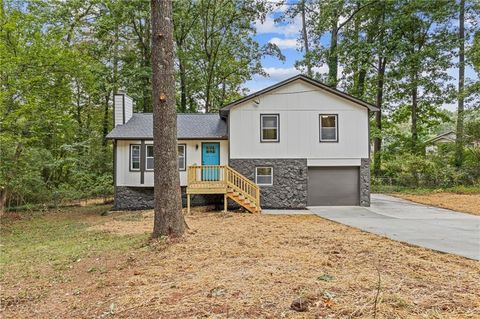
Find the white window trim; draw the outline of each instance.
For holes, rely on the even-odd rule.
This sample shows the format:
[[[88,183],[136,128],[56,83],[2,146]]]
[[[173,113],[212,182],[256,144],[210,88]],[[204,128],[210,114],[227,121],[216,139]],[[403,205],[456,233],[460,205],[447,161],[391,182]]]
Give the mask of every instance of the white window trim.
[[[260,114],[260,138],[261,142],[279,142],[280,140],[280,133],[279,129],[280,123],[280,115],[278,114]],[[265,117],[274,117],[277,119],[276,123],[277,123],[276,127],[266,127],[266,129],[276,129],[277,133],[276,135],[276,139],[265,139],[263,136],[263,132],[264,128],[263,123],[263,118]]]
[[[320,114],[319,117],[319,141],[322,142],[338,142],[339,129],[338,126],[338,114]],[[333,116],[335,119],[335,139],[326,139],[322,138],[322,119],[321,121],[322,116]]]
[[[255,170],[255,182],[257,185],[266,186],[272,186],[273,184],[273,167],[263,166],[259,167],[256,167]],[[271,171],[271,175],[260,175],[261,176],[271,176],[271,183],[266,184],[264,183],[258,183],[258,176],[259,176],[257,173],[258,169],[262,169],[260,168],[269,168]]]
[[[130,158],[129,165],[130,171],[140,171],[141,169],[141,144],[130,144],[129,154]],[[138,162],[139,164],[139,168],[133,168],[133,149],[134,147],[138,147],[139,154],[139,158]]]
[[[147,162],[148,164],[148,159],[150,158],[154,159],[154,156],[149,157],[148,154],[148,147],[152,147],[153,149],[153,144],[146,144],[145,147],[145,171],[153,171],[154,169],[154,167],[150,169],[148,167]]]
[[[178,167],[179,171],[185,171],[186,169],[186,144],[178,144],[177,148],[178,150],[178,147],[182,147],[183,149],[183,167]],[[181,158],[179,154],[177,154],[177,163],[179,158],[180,159]]]

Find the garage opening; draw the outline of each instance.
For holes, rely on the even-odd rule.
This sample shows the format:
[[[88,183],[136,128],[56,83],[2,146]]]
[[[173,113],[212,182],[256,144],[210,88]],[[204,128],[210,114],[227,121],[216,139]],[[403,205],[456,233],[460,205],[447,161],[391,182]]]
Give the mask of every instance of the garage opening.
[[[359,167],[308,167],[308,198],[307,202],[308,206],[352,206],[359,205],[360,201],[359,188]]]

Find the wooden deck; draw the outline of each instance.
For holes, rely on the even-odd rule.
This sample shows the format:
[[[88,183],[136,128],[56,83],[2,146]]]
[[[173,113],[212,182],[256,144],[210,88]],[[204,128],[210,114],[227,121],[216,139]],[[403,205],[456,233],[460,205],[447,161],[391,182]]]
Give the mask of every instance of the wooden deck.
[[[187,174],[188,179],[187,184],[187,210],[190,211],[190,194],[224,194],[224,210],[227,211],[227,201],[229,198],[242,206],[252,213],[260,212],[260,190],[258,186],[240,173],[225,165],[217,165],[213,166],[189,166]]]
[[[223,194],[227,193],[227,183],[226,183],[222,181],[205,181],[203,182],[199,182],[193,183],[188,185],[187,190],[187,194]]]

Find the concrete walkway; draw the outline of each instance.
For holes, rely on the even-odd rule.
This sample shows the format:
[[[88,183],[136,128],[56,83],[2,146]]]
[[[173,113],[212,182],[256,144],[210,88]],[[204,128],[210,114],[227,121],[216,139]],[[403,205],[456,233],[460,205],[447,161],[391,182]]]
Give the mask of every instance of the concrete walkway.
[[[318,216],[396,240],[444,252],[460,255],[468,258],[480,260],[480,217],[444,209],[423,205],[386,195],[372,194],[372,202],[371,207],[361,207],[345,206],[327,207],[323,206],[309,207],[309,210]]]

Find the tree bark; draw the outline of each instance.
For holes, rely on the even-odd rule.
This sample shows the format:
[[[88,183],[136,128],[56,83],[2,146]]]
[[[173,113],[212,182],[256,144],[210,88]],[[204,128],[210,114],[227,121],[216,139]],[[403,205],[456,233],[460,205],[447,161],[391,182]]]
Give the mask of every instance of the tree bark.
[[[181,96],[180,105],[180,111],[185,113],[186,111],[187,113],[187,89],[186,84],[187,86],[186,80],[187,82],[186,75],[186,71],[183,63],[181,59],[179,59],[179,65],[180,85]]]
[[[411,96],[411,103],[412,101],[411,108],[411,142],[412,152],[415,153],[419,150],[417,150],[418,134],[417,130],[418,104],[418,90],[417,75],[414,70],[411,81],[412,81]]]
[[[301,4],[301,8],[302,28],[302,37],[304,44],[306,62],[307,70],[307,74],[309,77],[313,77],[311,62],[310,63],[309,49],[308,36],[307,32],[306,19],[305,4],[305,0],[302,0],[300,6]]]
[[[105,146],[107,145],[107,141],[106,136],[108,134],[109,130],[109,122],[110,118],[109,113],[109,100],[110,92],[107,92],[105,95],[104,113],[103,118],[103,125],[102,123],[103,129],[102,127],[103,135],[102,146],[106,147]]]
[[[376,99],[376,105],[379,110],[375,115],[375,125],[378,132],[382,132],[382,113],[383,99],[384,83],[384,79],[386,67],[386,58],[379,57],[378,64],[378,71]],[[376,177],[380,176],[381,172],[381,159],[382,137],[378,136],[374,138],[374,163],[373,172]]]
[[[175,99],[174,52],[172,6],[172,0],[151,0],[152,42],[152,79],[154,154],[154,208],[155,214],[152,238],[163,236],[179,237],[183,235],[185,228],[185,222],[183,217],[177,155],[177,128]]]
[[[330,44],[328,60],[329,73],[328,74],[328,85],[336,89],[337,84],[338,62],[337,44],[338,28],[337,23],[338,25],[338,13],[335,9],[332,19]]]
[[[465,70],[465,30],[464,26],[465,6],[465,0],[460,0],[459,27],[459,38],[460,42],[459,49],[459,70],[458,93],[457,123],[456,130],[456,140],[455,163],[457,167],[462,166],[463,162],[464,134],[464,92]]]
[[[3,217],[5,213],[6,204],[7,196],[7,188],[5,187],[0,187],[0,217]]]

